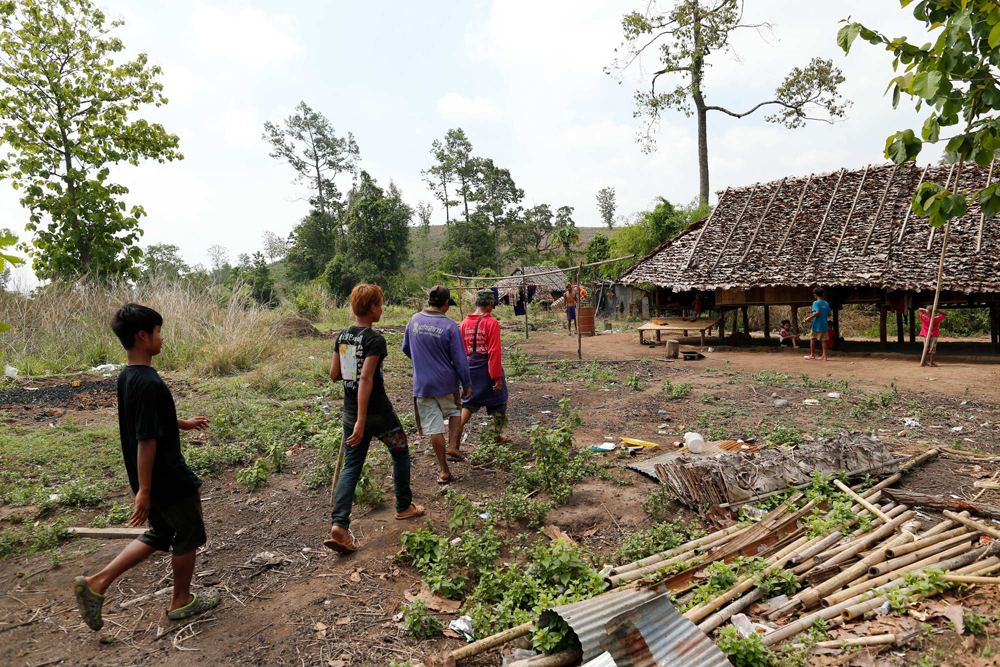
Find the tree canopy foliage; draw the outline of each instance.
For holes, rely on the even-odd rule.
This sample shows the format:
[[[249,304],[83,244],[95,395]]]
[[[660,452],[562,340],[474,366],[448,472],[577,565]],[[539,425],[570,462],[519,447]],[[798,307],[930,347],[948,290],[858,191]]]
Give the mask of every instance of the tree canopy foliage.
[[[667,8],[655,0],[650,0],[642,12],[636,11],[626,14],[621,21],[624,39],[617,58],[605,72],[619,77],[648,54],[655,53],[659,60],[649,82],[649,89],[635,92],[635,117],[644,119],[644,127],[639,139],[646,151],[655,150],[655,137],[661,113],[671,109],[697,118],[700,200],[706,204],[710,196],[707,135],[707,113],[714,110],[736,118],[745,117],[764,107],[776,108],[765,120],[795,129],[809,120],[832,121],[843,116],[849,103],[840,96],[837,88],[845,79],[831,61],[814,57],[805,67],[794,67],[777,88],[772,99],[762,101],[745,111],[734,111],[716,104],[709,104],[704,84],[705,69],[710,56],[732,52],[730,38],[739,29],[771,29],[767,23],[750,24],[743,21],[744,0],[672,0]],[[665,90],[656,88],[659,78],[677,76],[681,80]]]
[[[610,187],[606,187],[597,192],[597,203],[598,209],[602,222],[611,230],[614,226],[614,217],[616,209],[616,196],[614,188]]]
[[[110,166],[124,162],[135,165],[147,158],[163,163],[184,157],[178,152],[178,139],[160,125],[131,117],[145,105],[161,106],[167,102],[157,79],[162,72],[142,52],[131,60],[121,57],[126,45],[111,34],[124,23],[120,20],[110,21],[88,0],[20,0],[0,4],[0,116],[0,137],[9,151],[0,162],[0,179],[8,179],[21,194],[20,202],[30,213],[26,229],[35,233],[33,243],[24,246],[39,278],[59,278],[89,274],[100,277],[131,276],[140,257],[138,220],[146,213],[139,204],[128,209],[123,199],[128,187],[109,181]]]

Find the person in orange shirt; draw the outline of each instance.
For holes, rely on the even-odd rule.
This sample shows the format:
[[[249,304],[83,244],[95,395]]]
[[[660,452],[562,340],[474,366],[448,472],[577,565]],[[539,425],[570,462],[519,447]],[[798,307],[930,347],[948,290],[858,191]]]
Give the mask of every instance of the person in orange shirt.
[[[466,349],[472,381],[472,396],[463,401],[462,428],[480,408],[485,407],[488,415],[493,417],[498,439],[506,423],[506,413],[508,393],[502,362],[501,332],[498,321],[490,315],[495,305],[493,290],[486,289],[476,292],[476,310],[465,318],[459,326]]]

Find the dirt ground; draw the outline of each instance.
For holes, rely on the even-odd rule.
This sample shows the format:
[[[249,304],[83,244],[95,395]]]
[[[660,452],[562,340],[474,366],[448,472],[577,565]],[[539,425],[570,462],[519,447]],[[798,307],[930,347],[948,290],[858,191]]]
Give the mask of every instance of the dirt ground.
[[[249,493],[236,483],[234,470],[206,480],[202,492],[209,542],[199,553],[196,584],[221,588],[225,599],[218,610],[190,622],[174,623],[165,619],[165,598],[156,598],[121,609],[121,603],[169,586],[169,557],[154,558],[123,576],[108,593],[103,631],[94,634],[81,623],[70,589],[73,576],[98,570],[124,546],[123,540],[74,539],[61,547],[62,562],[55,568],[46,555],[0,560],[0,665],[181,665],[196,664],[373,666],[401,662],[465,643],[453,638],[419,641],[405,634],[395,619],[408,591],[418,584],[420,574],[396,560],[401,533],[420,524],[394,520],[391,500],[378,510],[355,507],[352,529],[363,546],[356,554],[341,558],[324,551],[321,541],[329,530],[329,491],[309,492],[301,483],[314,453],[301,449],[291,454],[290,469],[258,493]],[[510,380],[509,431],[521,444],[532,422],[554,420],[560,398],[569,397],[584,419],[575,436],[578,447],[629,436],[668,445],[703,420],[733,437],[751,437],[760,426],[782,422],[814,436],[822,429],[873,429],[898,452],[912,454],[937,444],[1000,455],[998,365],[943,363],[936,369],[921,368],[910,359],[834,354],[828,362],[805,360],[801,351],[718,348],[699,361],[665,361],[663,348],[640,347],[634,332],[583,339],[583,359],[618,360],[607,365],[618,381],[600,387],[574,375],[575,364],[533,363],[528,378]],[[549,513],[547,520],[601,555],[611,553],[623,534],[650,526],[639,504],[655,487],[652,480],[629,470],[633,485],[594,480],[576,486],[571,503]],[[905,479],[904,487],[931,493],[949,493],[972,498],[975,480],[1000,469],[993,460],[941,455]],[[18,415],[17,421],[47,429],[46,420],[20,414],[56,408],[84,420],[111,422],[115,408],[104,400],[102,378],[84,378],[96,400],[88,401],[63,388],[67,380],[46,381],[45,387],[59,386],[54,400],[27,404],[0,395],[0,407]],[[447,506],[436,481],[438,470],[428,441],[411,437],[415,501],[426,505],[431,521],[445,522]],[[516,346],[534,361],[576,358],[576,339],[553,332],[533,332],[530,339],[505,331],[505,345]],[[752,378],[760,370],[849,382],[850,391],[814,410],[801,401],[830,392],[793,381],[775,387]],[[504,488],[500,472],[455,463],[453,489],[475,498]],[[870,392],[887,390],[894,384],[900,394],[887,414],[858,420],[851,411]],[[661,388],[664,381],[691,384],[690,396],[671,400]],[[486,417],[471,420],[465,449],[473,448]],[[499,665],[496,650],[463,665]],[[396,406],[410,405],[406,389],[397,385],[391,396]],[[900,419],[918,414],[922,426],[905,431]],[[637,375],[645,386],[635,391],[625,388],[623,378]],[[1000,491],[987,490],[978,500],[1000,504]],[[86,525],[95,513],[78,511],[75,525]],[[787,408],[774,407],[775,395],[790,402]],[[675,516],[691,518],[693,513],[675,506]],[[131,495],[123,487],[119,500],[131,503]]]

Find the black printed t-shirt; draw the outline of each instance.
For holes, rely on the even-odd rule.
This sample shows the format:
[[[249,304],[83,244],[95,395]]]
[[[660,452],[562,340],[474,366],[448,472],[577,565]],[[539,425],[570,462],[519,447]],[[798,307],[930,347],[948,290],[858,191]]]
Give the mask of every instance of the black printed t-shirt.
[[[368,357],[376,356],[379,358],[377,370],[373,379],[373,384],[367,410],[367,415],[382,414],[393,412],[393,408],[385,390],[382,363],[387,354],[387,345],[383,336],[366,327],[351,326],[341,332],[336,340],[344,386],[344,413],[357,416],[358,408],[358,386],[364,361]]]
[[[137,494],[139,487],[138,464],[137,457],[139,440],[155,439],[156,451],[153,467],[150,500],[152,507],[165,508],[189,496],[201,486],[202,482],[187,465],[181,452],[179,431],[175,406],[170,390],[154,368],[142,365],[128,365],[119,372],[117,389],[120,435],[123,457],[132,491]]]

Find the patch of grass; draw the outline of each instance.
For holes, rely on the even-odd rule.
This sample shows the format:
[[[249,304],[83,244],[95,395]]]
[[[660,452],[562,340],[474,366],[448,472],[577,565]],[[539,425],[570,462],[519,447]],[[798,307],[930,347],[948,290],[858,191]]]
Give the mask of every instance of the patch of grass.
[[[674,399],[682,399],[688,396],[691,390],[691,385],[687,383],[674,384],[668,379],[663,382],[663,391],[668,394],[669,398]]]
[[[625,383],[626,387],[633,391],[640,391],[646,387],[647,383],[644,381],[637,375],[632,375],[626,378]]]
[[[612,556],[612,561],[619,565],[633,562],[675,547],[708,534],[694,524],[688,524],[678,521],[658,523],[648,530],[627,533],[617,549]]]
[[[891,407],[898,398],[899,394],[895,384],[891,383],[889,391],[884,392],[880,391],[872,392],[852,407],[852,416],[859,420],[863,420],[869,417],[874,413],[879,413],[884,410]]]
[[[642,502],[642,509],[653,523],[659,523],[665,520],[673,502],[673,498],[670,494],[668,487],[662,484],[658,484],[655,490],[646,497]]]
[[[425,602],[418,599],[405,606],[404,628],[412,635],[420,639],[428,639],[441,633],[443,629],[441,622],[434,615],[430,613]]]
[[[791,375],[784,372],[767,370],[763,370],[756,373],[751,374],[751,379],[765,386],[771,386],[787,384],[791,381]]]
[[[17,555],[28,555],[54,549],[62,542],[73,538],[74,534],[68,530],[68,520],[61,518],[52,522],[38,525],[30,524],[25,524],[17,528],[0,528],[0,558],[5,558]]]
[[[830,378],[812,378],[806,373],[802,373],[799,377],[799,381],[803,387],[836,390],[844,393],[848,393],[850,383],[846,380],[837,380]]]

